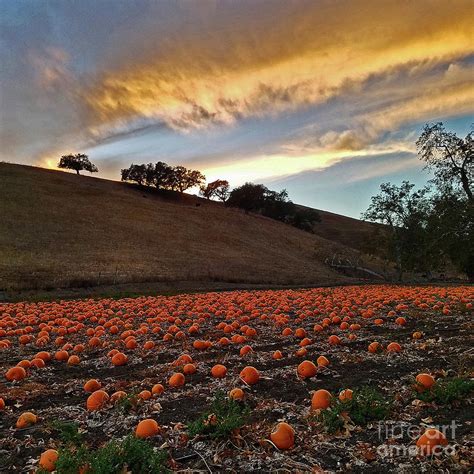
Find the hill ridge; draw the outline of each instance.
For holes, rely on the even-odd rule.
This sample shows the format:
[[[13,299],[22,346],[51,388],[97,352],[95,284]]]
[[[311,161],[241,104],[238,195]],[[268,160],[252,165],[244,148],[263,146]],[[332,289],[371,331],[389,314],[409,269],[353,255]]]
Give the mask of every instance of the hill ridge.
[[[0,213],[4,224],[0,230],[0,289],[55,288],[146,281],[202,281],[265,284],[318,284],[344,282],[350,280],[326,265],[323,260],[336,253],[356,256],[357,250],[270,219],[223,206],[196,196],[147,191],[136,186],[115,181],[29,166],[0,163]]]

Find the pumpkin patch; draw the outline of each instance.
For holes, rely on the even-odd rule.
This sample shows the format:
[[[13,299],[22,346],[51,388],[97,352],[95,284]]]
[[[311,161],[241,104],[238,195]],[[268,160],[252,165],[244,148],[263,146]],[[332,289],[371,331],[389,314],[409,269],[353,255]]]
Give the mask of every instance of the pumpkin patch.
[[[421,464],[436,454],[441,465],[448,466],[448,459],[438,452],[453,442],[461,446],[466,442],[463,429],[453,438],[425,425],[456,416],[459,423],[467,422],[468,405],[473,397],[468,370],[460,373],[454,352],[468,354],[468,333],[474,298],[473,287],[409,287],[384,285],[268,291],[240,291],[115,299],[96,299],[30,303],[0,303],[0,366],[3,376],[0,386],[1,438],[15,432],[14,439],[24,456],[14,456],[15,471],[36,465],[50,472],[61,465],[67,438],[90,450],[100,449],[108,443],[136,443],[135,448],[165,451],[168,470],[206,470],[202,455],[211,471],[249,470],[258,457],[261,471],[312,469],[305,459],[314,459],[324,470],[338,470],[325,451],[328,445],[347,466],[355,460],[389,471],[399,462],[378,455],[377,423],[405,420],[420,427],[420,435],[405,444],[415,448]],[[215,449],[221,443],[229,453],[222,457]],[[34,439],[47,439],[49,444],[35,447]],[[353,439],[346,446],[339,441],[348,437]],[[77,472],[88,473],[86,462]],[[206,458],[206,448],[217,454]]]

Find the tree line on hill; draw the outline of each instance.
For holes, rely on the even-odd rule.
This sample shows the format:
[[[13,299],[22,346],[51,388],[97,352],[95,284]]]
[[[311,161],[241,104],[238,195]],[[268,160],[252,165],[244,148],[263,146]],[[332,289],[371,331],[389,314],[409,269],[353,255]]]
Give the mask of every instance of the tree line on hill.
[[[320,216],[315,210],[298,207],[289,199],[286,189],[279,192],[270,190],[262,184],[247,183],[231,190],[228,180],[220,179],[207,183],[205,177],[200,171],[189,169],[183,166],[172,166],[160,161],[156,163],[140,164],[132,164],[127,168],[121,170],[121,181],[136,183],[140,186],[152,187],[157,189],[182,193],[191,188],[198,187],[201,195],[208,200],[215,199],[222,201],[226,206],[243,209],[246,213],[253,212],[280,221],[309,232],[313,232],[313,224],[320,221]],[[82,170],[97,172],[98,168],[83,154],[61,156],[58,167],[76,170],[77,174]]]
[[[474,167],[474,135],[472,130],[465,138],[460,138],[454,133],[446,130],[442,122],[426,124],[416,144],[420,159],[426,163],[425,167],[433,172],[434,176],[424,188],[416,189],[414,184],[404,180],[399,186],[387,182],[380,185],[380,192],[371,198],[371,204],[362,215],[363,219],[388,225],[389,232],[379,232],[376,239],[385,251],[387,259],[396,262],[400,281],[404,272],[409,271],[421,272],[429,274],[433,271],[443,271],[449,263],[468,276],[470,281],[474,281],[474,208],[473,189]]]
[[[314,210],[298,208],[288,197],[286,190],[278,192],[270,190],[262,184],[247,183],[231,190],[228,180],[219,179],[208,183],[205,182],[205,176],[199,171],[186,168],[182,166],[171,166],[163,162],[136,165],[132,164],[129,168],[121,170],[121,181],[135,182],[141,186],[148,186],[163,190],[183,192],[190,188],[199,187],[200,194],[208,200],[215,198],[223,202],[226,206],[239,208],[247,212],[254,212],[289,224],[312,233],[314,223],[320,221],[320,215]]]

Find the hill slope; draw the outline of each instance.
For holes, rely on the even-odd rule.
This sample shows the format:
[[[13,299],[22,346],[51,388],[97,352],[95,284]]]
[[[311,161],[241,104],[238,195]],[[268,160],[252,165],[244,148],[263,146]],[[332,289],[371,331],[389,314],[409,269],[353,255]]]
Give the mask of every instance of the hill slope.
[[[377,229],[383,233],[387,229],[382,225],[368,222],[318,209],[317,211],[321,217],[321,222],[315,223],[313,227],[315,233],[321,237],[334,242],[337,242],[345,246],[365,252],[370,248],[371,252],[376,254],[383,253],[378,249],[373,247],[375,243],[373,240],[374,230]],[[302,209],[306,206],[300,206]]]
[[[32,167],[1,163],[0,171],[0,288],[9,289],[81,286],[136,281],[212,281],[281,284],[320,284],[348,280],[324,264],[324,258],[335,252],[354,254],[352,250],[319,237],[266,218],[252,215],[192,196],[163,195],[118,182]]]

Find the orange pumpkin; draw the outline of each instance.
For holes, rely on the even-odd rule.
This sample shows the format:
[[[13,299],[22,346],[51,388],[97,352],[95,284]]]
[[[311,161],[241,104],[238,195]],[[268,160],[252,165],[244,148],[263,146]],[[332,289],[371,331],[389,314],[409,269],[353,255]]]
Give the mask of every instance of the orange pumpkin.
[[[115,391],[110,397],[110,401],[113,405],[114,404],[127,396],[127,393],[123,391]]]
[[[434,384],[435,384],[435,380],[434,377],[429,374],[423,373],[421,373],[416,376],[416,382],[418,386],[421,390],[426,390],[431,389]]]
[[[320,367],[326,367],[330,365],[330,363],[328,359],[324,356],[319,356],[317,359],[317,365]]]
[[[240,356],[243,356],[253,351],[251,346],[248,345],[244,345],[240,350]]]
[[[67,361],[67,365],[71,366],[75,366],[80,364],[80,360],[78,356],[77,355],[73,355],[69,357]]]
[[[376,353],[382,351],[382,347],[380,343],[376,341],[373,342],[368,345],[368,351],[371,353]]]
[[[353,391],[350,389],[345,389],[340,392],[338,397],[341,402],[346,402],[352,400],[353,395]]]
[[[67,351],[65,350],[60,350],[62,351],[57,351],[55,354],[55,359],[58,361],[67,361],[69,357],[69,355]]]
[[[278,350],[273,353],[272,358],[276,360],[283,358],[283,356],[281,352],[281,351]]]
[[[300,378],[304,379],[314,377],[317,373],[317,368],[316,366],[313,362],[306,360],[299,364],[297,368],[297,372]]]
[[[88,411],[94,411],[102,409],[109,399],[109,395],[103,390],[97,390],[91,394],[88,398],[86,402],[86,406]]]
[[[44,360],[40,358],[35,358],[31,360],[31,367],[42,368],[46,367],[44,366],[46,365]]]
[[[246,366],[240,373],[240,377],[245,383],[249,385],[253,385],[257,383],[259,381],[260,375],[259,371],[255,368],[252,366]]]
[[[128,360],[128,357],[123,353],[119,352],[112,356],[112,357],[111,361],[114,366],[122,366],[126,364]]]
[[[8,381],[18,381],[23,380],[26,376],[26,372],[24,368],[22,367],[17,366],[11,368],[6,372],[5,376]]]
[[[183,374],[181,373],[175,373],[169,378],[168,383],[171,387],[180,387],[184,385],[185,383],[185,378]]]
[[[245,394],[243,390],[239,388],[233,388],[229,393],[229,398],[235,400],[242,400],[245,398]]]
[[[224,365],[218,364],[216,365],[214,365],[211,370],[211,373],[214,378],[223,378],[225,377],[227,373],[227,369]]]
[[[390,342],[392,343],[388,344],[387,349],[388,352],[401,352],[402,348],[401,348],[400,344],[399,344],[395,342]]]
[[[94,379],[91,379],[85,383],[83,388],[84,388],[85,391],[91,393],[100,389],[101,388],[101,384],[98,380]]]
[[[164,386],[161,384],[156,384],[152,387],[152,391],[151,389],[153,395],[161,395],[164,391]]]
[[[194,374],[197,370],[195,365],[190,363],[185,365],[184,364],[183,371],[185,375],[190,375]]]
[[[30,412],[24,412],[18,418],[16,423],[16,427],[20,429],[25,428],[34,424],[37,422],[37,417],[34,413]]]
[[[57,451],[53,449],[49,449],[47,450],[41,454],[39,462],[39,466],[43,469],[49,472],[53,472],[56,468],[56,464],[58,457],[58,451]]]
[[[311,403],[312,409],[328,409],[331,404],[331,398],[332,398],[331,394],[327,390],[321,389],[319,390],[318,390],[313,394]]]
[[[435,429],[428,429],[421,435],[416,444],[420,451],[424,455],[428,455],[435,454],[439,447],[446,446],[448,443],[446,436],[441,432]]]
[[[144,390],[139,393],[138,394],[138,398],[142,399],[143,400],[148,400],[152,397],[152,393],[148,390]]]
[[[275,429],[271,432],[270,436],[271,440],[275,446],[279,449],[284,450],[292,448],[294,446],[295,432],[293,428],[289,424],[285,422],[281,422],[276,425]]]
[[[151,437],[155,436],[160,433],[160,428],[157,422],[153,419],[146,419],[139,422],[136,428],[135,433],[137,437],[142,439]]]

